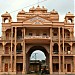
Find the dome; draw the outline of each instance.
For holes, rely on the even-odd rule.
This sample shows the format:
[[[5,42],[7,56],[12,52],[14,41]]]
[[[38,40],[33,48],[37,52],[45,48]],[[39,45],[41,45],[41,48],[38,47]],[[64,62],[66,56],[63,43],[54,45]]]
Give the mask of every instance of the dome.
[[[34,5],[33,7],[28,10],[35,10]]]
[[[69,12],[65,15],[68,16],[75,16],[70,12]]]
[[[17,13],[19,14],[25,14],[25,11],[23,9],[19,12]]]
[[[2,17],[5,16],[10,16],[10,14],[6,11],[7,12],[1,15]]]
[[[48,10],[43,6],[42,6],[42,10]]]
[[[38,5],[35,10],[42,10],[42,7],[41,9],[39,5]]]
[[[57,10],[56,12],[54,8],[50,13],[53,14],[58,14]]]

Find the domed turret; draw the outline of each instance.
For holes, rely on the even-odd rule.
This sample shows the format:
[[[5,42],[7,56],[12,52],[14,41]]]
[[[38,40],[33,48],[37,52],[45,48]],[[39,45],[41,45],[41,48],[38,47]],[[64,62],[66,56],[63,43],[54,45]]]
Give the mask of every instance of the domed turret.
[[[25,12],[22,8],[22,10],[18,12],[17,17],[17,21],[22,22],[25,18]]]
[[[19,12],[17,13],[19,14],[25,14],[25,11],[23,9]]]
[[[33,7],[29,9],[29,12],[34,13],[40,12],[41,13],[46,13],[47,11],[46,7],[45,9],[44,6],[42,8],[38,5],[35,9],[33,5]]]
[[[51,14],[58,14],[57,10],[56,12],[54,8],[50,13]]]
[[[2,23],[8,23],[12,21],[12,19],[10,13],[7,12],[1,15],[2,19]]]
[[[63,22],[70,24],[74,23],[74,15],[70,12],[68,12],[65,17],[65,21]]]
[[[55,22],[59,21],[59,16],[58,12],[54,9],[50,12],[50,19],[53,21],[57,21]]]

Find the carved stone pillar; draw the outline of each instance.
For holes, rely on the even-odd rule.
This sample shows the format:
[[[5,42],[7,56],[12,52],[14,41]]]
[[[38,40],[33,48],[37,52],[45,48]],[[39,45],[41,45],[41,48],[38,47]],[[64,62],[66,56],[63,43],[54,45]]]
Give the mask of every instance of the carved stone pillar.
[[[75,73],[75,56],[73,56],[74,68],[74,75]]]
[[[2,66],[1,68],[2,63],[1,65],[2,61],[1,58],[2,58],[0,54],[0,73],[1,71]]]
[[[12,46],[13,42],[12,44],[13,38],[12,40],[13,36],[13,26],[11,29],[11,62],[10,60],[11,66],[11,73],[12,71]]]
[[[61,62],[60,51],[60,27],[58,28],[59,38],[59,75],[61,71]]]
[[[26,53],[25,42],[25,38],[23,41],[23,74],[26,74]],[[24,27],[24,33],[23,31],[24,34],[24,38],[25,36],[25,29]]]
[[[51,36],[50,45],[50,74],[52,74],[53,73],[52,68],[53,67],[52,64],[52,28],[50,28],[50,38]]]
[[[63,38],[63,74],[64,72],[64,61],[65,63],[64,58],[64,28],[62,28]]]
[[[17,33],[16,35],[17,31],[17,28],[15,26],[15,45],[14,56],[14,72],[16,72],[16,39]]]

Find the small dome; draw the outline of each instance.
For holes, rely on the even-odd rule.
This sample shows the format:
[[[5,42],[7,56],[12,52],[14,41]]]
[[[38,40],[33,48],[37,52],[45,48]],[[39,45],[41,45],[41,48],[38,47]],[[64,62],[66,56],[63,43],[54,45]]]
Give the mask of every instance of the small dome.
[[[9,15],[11,14],[6,11],[7,12],[1,15],[2,17],[5,16],[11,16]]]
[[[38,5],[35,10],[42,10],[39,5]]]
[[[54,8],[50,13],[53,14],[58,14],[57,10],[56,12]]]
[[[68,16],[75,16],[70,12],[69,12],[65,15]]]
[[[35,10],[34,5],[33,7],[28,10]]]
[[[17,13],[19,14],[25,14],[25,11],[23,9],[19,12]]]
[[[43,6],[42,6],[42,10],[48,10]]]

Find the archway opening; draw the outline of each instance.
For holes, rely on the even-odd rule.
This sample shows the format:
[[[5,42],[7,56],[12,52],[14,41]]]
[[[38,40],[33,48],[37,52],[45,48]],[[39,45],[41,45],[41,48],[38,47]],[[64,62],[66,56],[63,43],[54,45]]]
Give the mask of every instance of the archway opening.
[[[45,55],[42,51],[38,50],[36,50],[31,54],[30,59],[31,60],[40,60],[38,61],[46,60],[46,56]]]
[[[42,72],[49,73],[49,54],[45,48],[41,46],[33,46],[35,47],[31,47],[27,54],[27,66],[26,64],[27,73],[37,73],[41,72],[44,73]]]

